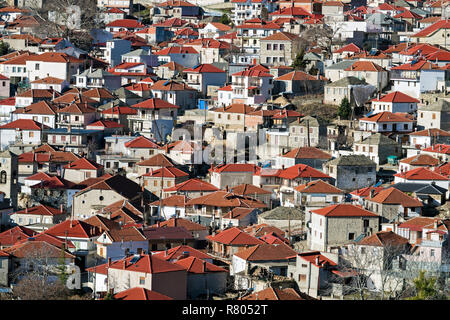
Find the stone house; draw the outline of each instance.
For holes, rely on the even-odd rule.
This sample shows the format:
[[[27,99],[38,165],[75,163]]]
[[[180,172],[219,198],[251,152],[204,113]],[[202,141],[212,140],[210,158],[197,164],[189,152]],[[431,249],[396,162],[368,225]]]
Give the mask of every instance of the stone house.
[[[412,217],[416,217],[421,215],[423,205],[421,201],[408,195],[394,187],[390,187],[375,194],[371,192],[370,196],[365,198],[365,207],[381,217],[381,222],[403,221]]]
[[[376,163],[363,155],[345,155],[327,162],[323,166],[323,170],[325,173],[333,178],[335,186],[345,191],[358,189],[370,186],[376,182]]]
[[[288,230],[290,225],[292,232],[297,231],[303,230],[305,223],[305,216],[302,210],[298,208],[288,207],[283,207],[279,206],[271,210],[264,212],[258,216],[258,224],[263,224],[283,230]],[[285,233],[280,236],[285,236]],[[264,231],[265,234],[268,231]]]
[[[435,128],[429,128],[422,130],[413,132],[409,134],[409,145],[417,148],[418,145],[421,148],[427,148],[433,145],[438,144],[445,144],[450,145],[450,132],[441,129]]]
[[[436,128],[448,131],[450,128],[450,102],[444,99],[440,99],[436,102],[428,105],[419,105],[417,115],[417,124],[418,128],[423,129]]]
[[[274,79],[274,94],[279,92],[281,93],[285,92],[295,94],[322,94],[324,86],[326,82],[326,79],[320,75],[316,76],[311,75],[304,72],[296,70],[289,73],[283,75]]]
[[[344,71],[344,75],[347,77],[355,77],[368,83],[374,86],[379,91],[383,90],[387,86],[388,82],[388,71],[383,68],[377,64],[373,62],[365,61],[357,61],[346,69]]]
[[[387,157],[392,156],[396,156],[401,159],[402,154],[401,145],[397,142],[391,139],[380,133],[376,133],[365,138],[360,141],[355,141],[353,144],[353,150],[354,154],[359,155],[363,155],[375,162],[378,165],[387,163]]]
[[[353,76],[348,76],[346,77],[331,83],[325,85],[324,92],[324,104],[340,105],[344,97],[348,97],[347,98],[351,105],[355,102],[352,94],[352,87],[350,86],[357,85],[366,85],[368,84],[365,80],[359,79]]]
[[[294,189],[295,191],[294,196],[295,204],[305,209],[306,217],[306,222],[310,221],[310,215],[309,213],[311,210],[321,208],[330,205],[344,202],[345,195],[344,191],[322,180],[316,180],[298,186]]]
[[[292,148],[306,147],[309,146],[314,147],[318,147],[324,137],[326,137],[326,127],[322,120],[311,116],[305,116],[289,123],[289,127],[288,146]]]
[[[292,65],[296,55],[300,50],[300,45],[301,41],[299,36],[288,32],[278,32],[260,39],[260,63],[271,65]]]
[[[379,230],[379,215],[376,214],[361,207],[350,204],[338,204],[311,211],[311,222],[308,228],[308,247],[313,250],[329,251],[330,247],[344,244],[351,240],[355,240],[360,236],[366,234],[370,234]]]

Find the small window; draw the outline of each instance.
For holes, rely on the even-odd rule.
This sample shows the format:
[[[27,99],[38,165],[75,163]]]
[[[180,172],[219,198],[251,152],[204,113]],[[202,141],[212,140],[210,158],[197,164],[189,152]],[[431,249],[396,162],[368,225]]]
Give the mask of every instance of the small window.
[[[103,201],[104,199],[103,195],[102,197],[101,195],[99,198],[100,201]]]
[[[145,277],[140,277],[139,280],[139,284],[141,285],[145,285]]]
[[[352,233],[349,233],[348,236],[348,240],[354,240],[354,235],[356,234]]]

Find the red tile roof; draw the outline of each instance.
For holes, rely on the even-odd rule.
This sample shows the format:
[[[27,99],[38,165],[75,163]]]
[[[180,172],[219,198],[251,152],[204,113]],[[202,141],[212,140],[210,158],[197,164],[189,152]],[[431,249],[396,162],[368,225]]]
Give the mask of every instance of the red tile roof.
[[[318,251],[311,251],[309,252],[304,252],[299,254],[299,257],[317,267],[321,268],[325,266],[325,264],[329,264],[328,265],[333,267],[337,265],[335,262],[323,255]]]
[[[212,193],[192,199],[188,201],[187,205],[202,205],[222,207],[233,207],[256,208],[266,208],[267,206],[263,203],[250,197],[237,195],[233,193],[225,191],[217,191]]]
[[[331,205],[321,209],[311,210],[311,212],[324,216],[331,217],[379,217],[375,213],[371,212],[360,207],[355,205],[349,204],[337,204],[335,205]]]
[[[382,191],[378,192],[372,199],[370,196],[365,199],[368,201],[384,204],[399,204],[406,208],[411,207],[415,208],[416,207],[421,207],[424,205],[420,201],[393,187],[382,190]]]
[[[147,109],[163,109],[172,108],[177,109],[180,107],[178,106],[170,103],[164,100],[157,98],[151,98],[138,103],[131,106],[132,108]]]
[[[181,245],[164,251],[152,252],[153,255],[159,258],[167,261],[168,260],[175,260],[187,255],[201,259],[208,259],[213,260],[213,257],[203,252],[186,245]]]
[[[184,268],[188,273],[199,274],[214,273],[219,272],[223,272],[227,273],[228,271],[223,268],[210,263],[196,257],[191,256],[174,262],[176,264]]]
[[[352,64],[352,65],[345,69],[345,71],[356,71],[375,72],[380,72],[385,71],[385,69],[379,65],[371,61],[356,61],[356,62]]]
[[[395,91],[385,95],[379,99],[374,99],[370,101],[382,102],[401,103],[420,103],[420,100],[417,99],[398,91]]]
[[[18,119],[7,124],[0,126],[0,129],[11,129],[30,130],[34,130],[49,129],[51,128],[38,122],[30,119]]]
[[[101,114],[112,115],[112,114],[117,115],[122,115],[120,114],[129,115],[136,115],[138,111],[127,106],[117,106],[112,108],[111,108],[101,111]]]
[[[198,73],[225,73],[225,71],[214,66],[215,65],[207,64],[201,64],[193,68],[185,69],[184,72],[189,73],[189,72]]]
[[[316,193],[337,194],[344,194],[344,191],[322,180],[318,179],[319,180],[312,181],[308,183],[300,185],[294,188],[296,190],[299,192],[304,193]]]
[[[115,27],[134,28],[142,28],[146,27],[137,20],[129,19],[119,19],[106,24],[106,27]]]
[[[231,245],[240,245],[238,246],[247,245],[254,245],[263,244],[264,242],[250,235],[236,227],[233,227],[228,229],[224,230],[217,234],[212,236],[207,236],[208,241],[217,242],[224,244]]]
[[[66,169],[83,170],[97,170],[103,168],[103,166],[91,160],[89,160],[85,158],[80,158],[76,160],[72,162],[63,167]]]
[[[145,288],[138,287],[134,287],[120,292],[115,294],[114,297],[115,300],[143,300],[147,301],[156,300],[172,300],[174,299],[170,297],[153,290],[149,290]]]
[[[255,172],[256,168],[257,167],[253,164],[252,164],[230,163],[228,164],[221,164],[216,166],[209,169],[209,172],[215,172],[219,173],[228,172]]]
[[[0,234],[0,246],[11,246],[17,242],[21,240],[27,239],[34,236],[38,234],[38,233],[31,229],[21,226],[16,226],[1,233]]]
[[[238,195],[248,196],[257,195],[271,194],[271,192],[251,184],[243,184],[235,186],[234,186],[229,190],[232,192]]]
[[[135,164],[138,166],[150,166],[163,167],[167,167],[174,166],[174,164],[172,160],[164,154],[160,153],[159,153],[147,159],[139,162]]]
[[[292,249],[288,246],[284,244],[278,245],[273,245],[265,243],[264,244],[260,244],[247,249],[241,250],[234,254],[236,256],[247,261],[282,261],[290,259],[296,258],[297,252]]]
[[[424,60],[420,60],[413,64],[411,62],[400,65],[401,66],[392,67],[391,70],[407,70],[411,71],[424,70],[439,69],[438,65],[436,65],[428,61]]]
[[[402,237],[391,231],[381,231],[369,236],[364,238],[358,242],[358,245],[379,246],[385,247],[386,246],[403,246],[409,243],[408,239]]]
[[[192,47],[188,46],[184,47],[180,46],[170,46],[172,47],[168,47],[161,50],[153,53],[153,54],[158,55],[163,55],[182,54],[200,54]]]
[[[177,168],[173,167],[164,167],[162,168],[153,170],[151,168],[149,172],[142,175],[144,177],[156,177],[173,178],[189,176],[189,174]]]
[[[318,300],[304,293],[299,294],[292,288],[279,289],[273,287],[269,287],[260,291],[244,296],[238,300]]]
[[[427,148],[423,149],[423,151],[430,152],[446,154],[450,154],[450,145],[442,144],[436,144]]]
[[[73,238],[92,238],[100,235],[101,233],[100,229],[80,220],[67,220],[54,226],[43,232],[43,233],[55,236],[61,238],[66,238],[64,237]]]
[[[299,148],[295,148],[283,155],[283,157],[287,158],[302,159],[331,159],[332,157],[331,155],[317,148],[313,147],[301,147]]]
[[[362,50],[360,48],[353,43],[351,43],[349,44],[344,46],[339,49],[336,50],[332,53],[338,53],[351,52],[358,53]]]
[[[178,184],[172,187],[171,187],[164,189],[164,192],[174,192],[172,191],[181,192],[195,192],[193,191],[205,192],[212,191],[210,192],[218,191],[219,189],[210,183],[207,182],[196,178],[193,178]]]
[[[139,136],[139,137],[127,142],[124,144],[126,148],[144,148],[159,149],[159,146],[154,142],[148,138],[147,138],[144,136]]]
[[[440,161],[438,159],[426,154],[419,154],[415,156],[413,156],[399,161],[402,163],[406,163],[409,164],[416,166],[434,166],[438,165]]]
[[[278,176],[282,178],[291,180],[299,178],[331,178],[331,177],[322,172],[304,164],[299,164],[292,166],[281,171],[279,175]]]
[[[138,261],[132,264],[130,262],[135,256],[131,256],[127,258],[111,262],[109,268],[113,269],[126,270],[130,271],[147,273],[152,274],[172,272],[185,271],[184,268],[175,264],[161,259],[153,255],[145,254],[146,255],[141,255]]]
[[[433,180],[444,181],[448,180],[448,178],[433,171],[425,167],[420,167],[408,171],[403,173],[401,172],[394,175],[394,176],[402,178],[408,180]]]
[[[370,117],[364,117],[360,119],[360,121],[379,122],[414,122],[414,120],[410,119],[408,115],[403,113],[394,113],[386,111],[385,111],[372,115],[368,116]]]
[[[424,29],[413,35],[411,36],[414,37],[427,37],[431,35],[435,32],[441,29],[450,29],[450,21],[446,20],[441,20],[436,22]]]
[[[42,216],[54,216],[58,215],[65,214],[65,212],[58,208],[56,208],[46,205],[41,205],[43,204],[36,206],[28,208],[26,208],[22,210],[11,213],[10,215],[17,214],[37,215]]]

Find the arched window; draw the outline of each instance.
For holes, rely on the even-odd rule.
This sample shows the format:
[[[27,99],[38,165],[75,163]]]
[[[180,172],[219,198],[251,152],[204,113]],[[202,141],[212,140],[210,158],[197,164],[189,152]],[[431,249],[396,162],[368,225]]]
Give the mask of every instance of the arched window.
[[[4,171],[1,171],[0,176],[0,183],[2,184],[6,184],[7,182],[7,175],[6,171],[2,170]]]

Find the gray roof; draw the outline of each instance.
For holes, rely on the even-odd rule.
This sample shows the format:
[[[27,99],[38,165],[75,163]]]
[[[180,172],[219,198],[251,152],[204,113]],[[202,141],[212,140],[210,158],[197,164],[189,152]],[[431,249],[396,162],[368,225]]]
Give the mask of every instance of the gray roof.
[[[366,18],[366,22],[373,25],[392,24],[393,22],[402,23],[404,23],[398,19],[391,17],[385,14],[380,12],[377,12],[370,15]]]
[[[87,69],[80,74],[80,76],[86,76],[90,78],[103,78],[106,76],[113,76],[113,74],[112,74],[107,71],[97,68],[99,69],[92,69],[92,72],[91,69]]]
[[[138,56],[149,55],[149,51],[144,49],[138,49],[134,50],[124,54],[122,54],[122,57],[131,56]]]
[[[290,125],[288,126],[305,126],[307,125],[306,121],[308,120],[309,122],[309,126],[312,127],[319,127],[319,126],[322,121],[320,121],[316,118],[308,115],[308,116],[303,117],[300,119],[300,123],[298,120],[294,120],[288,124]]]
[[[327,67],[326,66],[326,70],[343,70],[353,65],[357,60],[343,60],[343,61],[336,63]]]
[[[279,206],[271,210],[265,212],[259,215],[261,218],[269,220],[288,220],[289,218],[292,220],[304,220],[305,215],[304,214],[300,209],[296,208]]]
[[[418,194],[432,194],[441,195],[446,193],[447,189],[441,187],[435,184],[427,183],[409,183],[402,182],[389,186],[390,187],[388,188],[393,187],[403,192],[414,192]]]
[[[419,107],[419,110],[428,111],[441,111],[450,112],[450,102],[446,101],[448,100],[441,99],[429,105],[423,105]]]
[[[361,80],[355,77],[351,76],[349,76],[336,81],[326,85],[328,87],[347,87],[350,85],[367,85],[367,83],[365,80]]]
[[[133,99],[137,99],[141,98],[141,97],[127,89],[121,87],[113,91],[113,94],[122,99],[125,98]]]
[[[376,166],[376,163],[369,158],[363,155],[343,155],[335,159],[331,160],[326,163],[327,165],[331,165],[352,166]]]
[[[321,61],[322,59],[317,53],[311,52],[309,52],[304,55],[303,60],[312,61]]]
[[[363,141],[359,142],[354,142],[357,144],[361,144],[380,145],[397,145],[399,144],[395,141],[391,139],[380,133],[376,133],[364,139]]]
[[[431,14],[430,11],[423,10],[422,8],[412,8],[410,11],[421,16],[426,17],[426,16]]]
[[[127,104],[122,101],[118,99],[115,99],[102,105],[97,108],[101,111],[109,109],[113,106],[115,107],[120,106],[127,106]]]

